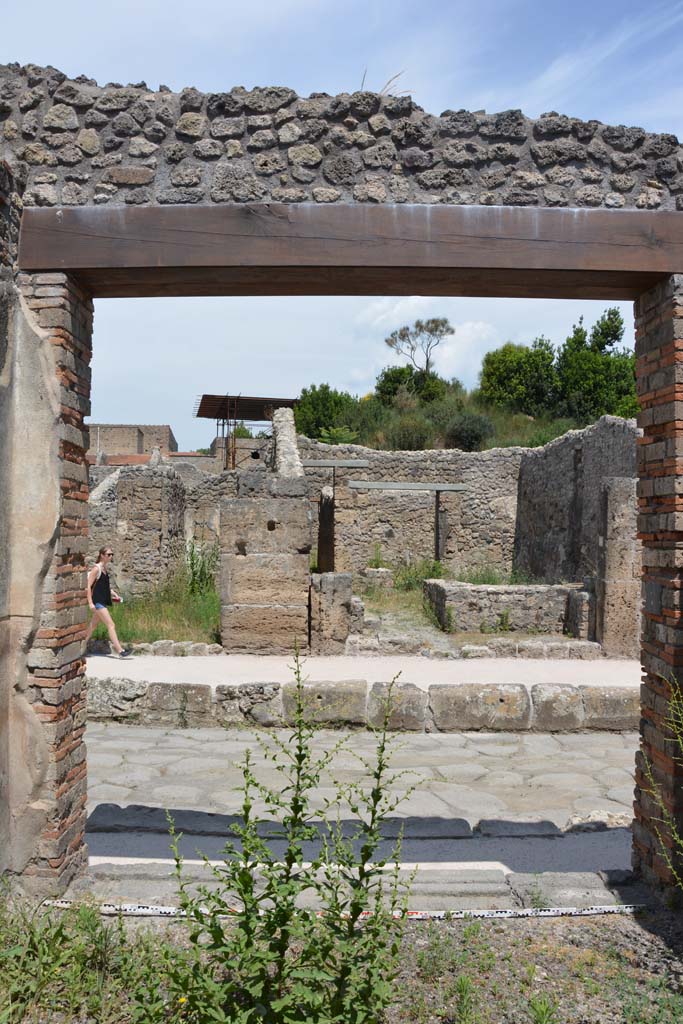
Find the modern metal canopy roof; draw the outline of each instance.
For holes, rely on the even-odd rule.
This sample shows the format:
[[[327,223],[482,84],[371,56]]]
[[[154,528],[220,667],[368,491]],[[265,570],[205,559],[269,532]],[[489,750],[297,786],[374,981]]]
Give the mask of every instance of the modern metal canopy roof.
[[[195,418],[204,418],[216,420],[225,420],[234,419],[259,422],[271,420],[273,409],[285,407],[292,408],[296,405],[297,399],[283,398],[219,395],[204,394],[196,400],[194,414]]]

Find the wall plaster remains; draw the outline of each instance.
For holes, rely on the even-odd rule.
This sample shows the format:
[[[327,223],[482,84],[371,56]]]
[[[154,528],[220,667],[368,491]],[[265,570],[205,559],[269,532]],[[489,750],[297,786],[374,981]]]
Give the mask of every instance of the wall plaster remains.
[[[92,306],[75,282],[58,273],[15,275],[19,218],[24,206],[211,204],[264,202],[469,204],[683,210],[683,155],[676,137],[550,113],[532,121],[516,110],[495,114],[448,111],[437,117],[426,113],[409,98],[367,93],[301,98],[285,87],[238,89],[205,95],[190,87],[180,93],[112,83],[102,88],[89,78],[68,79],[55,68],[0,66],[0,264],[5,270],[0,331],[0,424],[6,443],[0,462],[5,519],[0,615],[3,637],[1,719],[0,776],[3,792],[0,832],[3,866],[35,889],[59,891],[84,864],[83,640],[87,477],[83,415],[87,414]],[[636,799],[635,864],[646,878],[667,883],[672,875],[656,839],[658,810],[647,791],[646,766],[652,764],[670,813],[683,824],[683,767],[676,761],[665,723],[671,697],[671,678],[681,676],[680,590],[681,499],[678,495],[681,424],[677,385],[683,342],[683,281],[674,276],[638,299],[637,368],[644,434],[639,450],[640,533],[644,554],[644,685]],[[34,441],[17,461],[20,440]]]

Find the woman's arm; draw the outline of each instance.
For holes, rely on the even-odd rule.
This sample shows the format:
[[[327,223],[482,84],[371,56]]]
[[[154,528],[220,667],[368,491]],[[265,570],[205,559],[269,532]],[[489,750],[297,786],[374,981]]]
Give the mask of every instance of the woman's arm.
[[[87,581],[87,597],[89,608],[94,610],[94,603],[92,597],[92,587],[99,576],[98,566],[95,564],[88,574]]]

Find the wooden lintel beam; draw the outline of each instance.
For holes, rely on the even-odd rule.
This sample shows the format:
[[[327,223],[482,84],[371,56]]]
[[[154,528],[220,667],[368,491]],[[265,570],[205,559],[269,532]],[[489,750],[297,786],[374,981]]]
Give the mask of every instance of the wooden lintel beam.
[[[27,208],[22,217],[18,266],[25,271],[60,270],[76,274],[95,295],[214,294],[448,294],[604,297],[631,298],[667,274],[683,273],[683,212],[408,205],[288,205],[267,203],[205,207]]]

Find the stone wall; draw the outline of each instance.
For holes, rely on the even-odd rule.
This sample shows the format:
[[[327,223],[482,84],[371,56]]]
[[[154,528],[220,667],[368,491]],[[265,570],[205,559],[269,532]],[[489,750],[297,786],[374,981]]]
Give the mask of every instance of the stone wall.
[[[597,423],[581,431],[571,431],[541,448],[524,450],[519,467],[519,486],[514,544],[514,563],[516,568],[549,582],[581,580],[585,576],[594,576],[598,571],[601,485],[608,477],[636,477],[636,443],[639,432],[634,422],[604,415]]]
[[[462,492],[444,492],[441,497],[446,540],[443,562],[449,570],[455,571],[483,564],[496,564],[509,571],[512,566],[516,519],[519,465],[525,450],[520,448],[493,449],[489,451],[469,453],[458,450],[413,452],[379,451],[354,445],[330,446],[299,437],[302,459],[356,459],[370,461],[370,467],[363,469],[337,469],[335,503],[335,571],[358,573],[365,569],[378,548],[384,561],[391,563],[434,557],[434,492],[353,491],[346,486],[346,481],[353,480],[463,483],[467,489]],[[322,488],[332,484],[332,469],[305,468],[312,499],[316,500]]]
[[[610,478],[604,481],[601,490],[600,518],[598,532],[598,560],[595,607],[596,617],[594,635],[607,654],[638,658],[640,644],[642,552],[637,535],[637,516],[636,479],[630,478]]]
[[[17,250],[20,220],[19,209],[13,198],[16,196],[14,175],[9,165],[0,159],[0,270],[12,267],[12,253]]]
[[[211,545],[218,543],[220,533],[221,499],[238,496],[238,473],[233,470],[217,475],[205,475],[193,485],[187,487],[185,501],[185,522],[184,531],[186,540]]]
[[[296,644],[303,652],[309,648],[309,620],[310,554],[312,539],[312,516],[303,477],[287,478],[269,474],[259,474],[254,480],[241,478],[237,497],[224,499],[221,503],[220,541],[221,547],[221,640],[227,651],[269,654],[291,654]]]
[[[578,584],[574,587],[557,585],[511,586],[474,585],[441,580],[427,580],[424,585],[424,595],[435,613],[442,628],[449,632],[517,632],[547,634],[561,634],[570,632],[569,625],[572,591],[580,589]]]
[[[92,523],[89,540],[89,564],[93,563],[101,546],[111,545],[115,553],[113,575],[118,589],[130,596],[142,595],[164,581],[183,553],[185,538],[185,488],[179,476],[168,466],[153,467],[123,467],[103,482],[94,493],[91,502]]]
[[[125,424],[111,424],[89,423],[90,443],[88,455],[94,459],[99,452],[111,454],[151,454],[155,447],[159,447],[163,453],[173,452],[178,450],[177,442],[169,425]]]
[[[156,93],[142,83],[125,87],[112,83],[102,88],[85,76],[72,81],[56,69],[12,64],[0,66],[0,124],[8,158],[27,167],[24,203],[39,206],[102,204],[206,204],[262,201],[291,202],[390,202],[665,209],[683,209],[682,151],[675,136],[581,120],[552,112],[532,121],[516,110],[492,113],[445,110],[439,117],[427,114],[407,96],[383,96],[366,91],[332,97],[319,93],[303,99],[286,87],[240,88],[206,95],[191,87],[177,94],[162,86]]]

